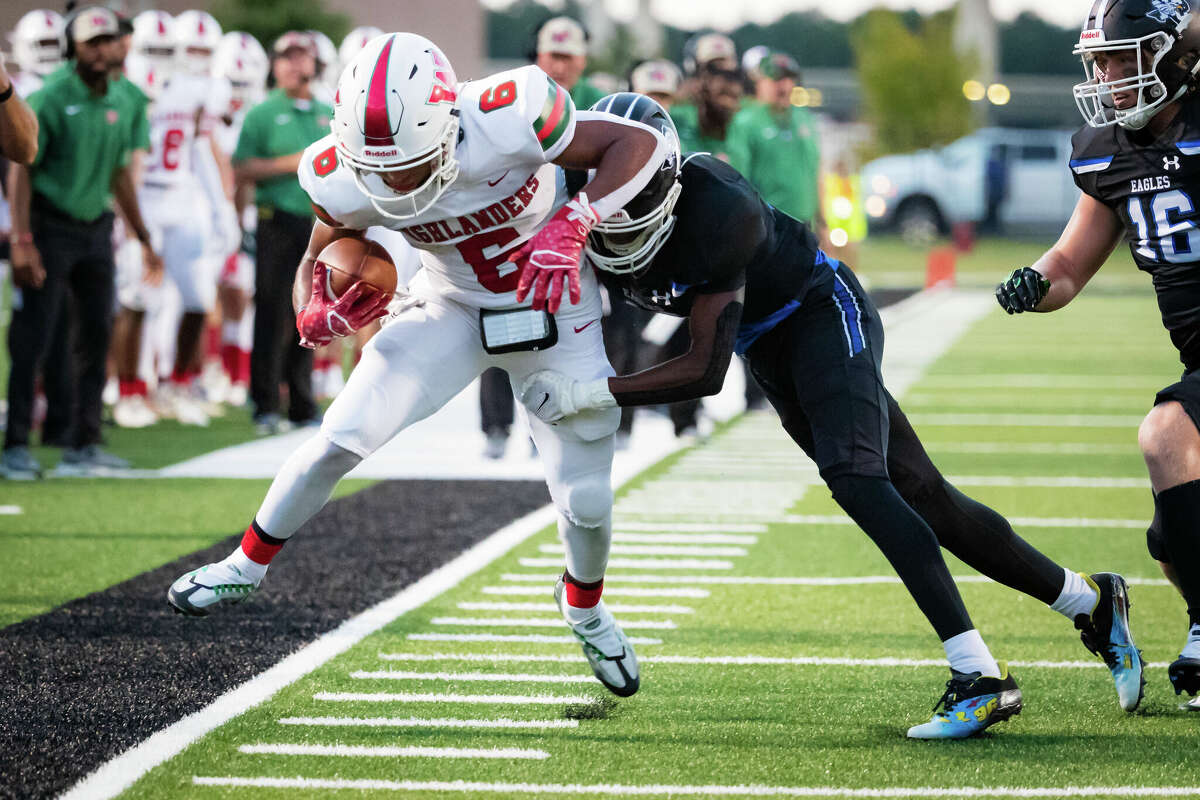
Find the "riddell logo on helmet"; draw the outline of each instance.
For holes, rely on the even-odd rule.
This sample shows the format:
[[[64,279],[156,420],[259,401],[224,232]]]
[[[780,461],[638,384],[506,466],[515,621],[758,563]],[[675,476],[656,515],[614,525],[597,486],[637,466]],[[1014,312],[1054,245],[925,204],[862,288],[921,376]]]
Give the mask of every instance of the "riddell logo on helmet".
[[[1104,41],[1104,34],[1102,30],[1097,29],[1096,29],[1082,31],[1079,39],[1080,43],[1100,41]]]
[[[363,155],[365,156],[378,158],[381,157],[387,157],[399,155],[398,149],[394,148],[377,150],[369,148],[363,148]]]

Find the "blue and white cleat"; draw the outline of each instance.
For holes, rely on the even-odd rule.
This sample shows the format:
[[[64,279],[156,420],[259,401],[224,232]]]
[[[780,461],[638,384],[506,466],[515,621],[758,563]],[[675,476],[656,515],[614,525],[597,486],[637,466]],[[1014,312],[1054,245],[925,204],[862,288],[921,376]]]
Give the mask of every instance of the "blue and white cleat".
[[[242,602],[257,588],[258,582],[250,579],[234,566],[225,562],[216,562],[187,573],[176,580],[168,590],[168,603],[176,612],[191,616],[206,616],[211,608],[219,604],[230,604]]]
[[[1134,642],[1129,622],[1130,604],[1126,582],[1121,575],[1113,573],[1099,573],[1089,576],[1081,575],[1085,581],[1097,591],[1099,599],[1090,616],[1080,615],[1075,619],[1075,627],[1081,631],[1081,640],[1086,648],[1102,658],[1112,674],[1121,708],[1126,711],[1134,711],[1142,700],[1145,682],[1142,657]]]
[[[1019,713],[1022,708],[1022,695],[1005,662],[998,662],[1001,674],[999,678],[981,676],[979,672],[966,674],[953,671],[945,692],[934,708],[934,715],[929,722],[911,727],[907,733],[908,738],[921,739],[962,739],[978,734],[993,724],[1006,720]]]

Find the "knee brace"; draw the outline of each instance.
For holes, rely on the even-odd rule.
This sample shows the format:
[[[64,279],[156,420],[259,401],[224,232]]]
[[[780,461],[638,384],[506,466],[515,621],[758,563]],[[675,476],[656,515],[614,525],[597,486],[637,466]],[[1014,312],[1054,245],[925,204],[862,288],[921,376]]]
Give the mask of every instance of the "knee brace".
[[[613,494],[610,482],[594,474],[583,478],[569,487],[566,500],[566,508],[562,509],[571,522],[583,528],[596,528],[604,525],[611,515],[613,502]]]

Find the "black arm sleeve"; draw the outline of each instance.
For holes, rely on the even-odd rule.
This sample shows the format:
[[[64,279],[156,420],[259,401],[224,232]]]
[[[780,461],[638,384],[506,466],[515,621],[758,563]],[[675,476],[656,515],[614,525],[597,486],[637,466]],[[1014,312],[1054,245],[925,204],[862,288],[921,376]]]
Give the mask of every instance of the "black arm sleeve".
[[[713,304],[714,316],[704,313],[703,307],[699,316],[694,309],[689,321],[692,337],[692,348],[687,354],[630,376],[610,379],[610,388],[619,406],[652,405],[677,402],[715,394],[720,391],[732,356],[742,311],[741,292],[719,295],[729,299],[723,305]]]

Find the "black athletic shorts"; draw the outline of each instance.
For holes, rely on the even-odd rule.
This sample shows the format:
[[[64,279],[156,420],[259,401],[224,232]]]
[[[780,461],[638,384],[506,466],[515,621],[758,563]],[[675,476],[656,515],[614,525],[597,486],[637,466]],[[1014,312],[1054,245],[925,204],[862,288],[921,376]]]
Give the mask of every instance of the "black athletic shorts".
[[[815,461],[825,482],[841,475],[888,477],[886,462],[889,431],[888,401],[880,370],[884,340],[883,328],[878,312],[850,270],[844,264],[835,269],[827,268],[813,281],[799,308],[752,344],[744,356],[790,436]]]
[[[1165,388],[1157,393],[1154,405],[1172,401],[1180,403],[1199,431],[1200,429],[1200,370],[1196,370],[1184,374],[1180,381]],[[1163,562],[1168,562],[1163,538],[1160,513],[1156,502],[1154,518],[1147,531],[1147,545],[1150,555],[1157,560]]]

